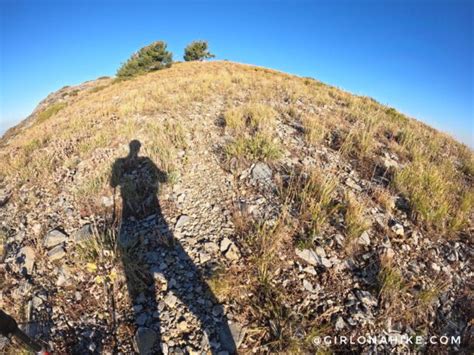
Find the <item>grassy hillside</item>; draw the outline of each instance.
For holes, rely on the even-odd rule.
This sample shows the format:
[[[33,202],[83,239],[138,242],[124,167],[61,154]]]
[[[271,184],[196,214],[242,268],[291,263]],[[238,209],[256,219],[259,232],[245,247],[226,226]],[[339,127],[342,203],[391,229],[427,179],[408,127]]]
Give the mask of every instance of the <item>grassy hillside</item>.
[[[285,141],[273,142],[272,127],[283,122],[300,125],[307,143],[315,146],[326,145],[338,151],[350,161],[355,161],[358,169],[368,178],[387,153],[396,154],[398,163],[405,168],[396,173],[388,188],[406,196],[410,201],[414,218],[443,233],[454,233],[466,226],[467,208],[472,205],[472,194],[470,190],[474,165],[472,152],[465,146],[421,123],[405,116],[366,97],[358,97],[309,78],[300,78],[263,68],[224,62],[206,63],[178,63],[170,69],[142,76],[130,81],[97,83],[92,88],[77,92],[66,99],[60,98],[36,114],[32,125],[1,144],[7,145],[2,151],[2,180],[20,176],[20,183],[38,177],[47,181],[54,172],[62,167],[73,168],[77,162],[90,159],[98,149],[117,147],[136,137],[144,141],[151,156],[168,170],[173,169],[172,149],[184,145],[190,115],[202,111],[204,106],[218,105],[229,129],[236,131],[235,140],[226,150],[226,154],[249,160],[277,160],[279,150],[284,150]],[[250,128],[258,133],[247,136],[240,134],[250,118]],[[106,180],[97,171],[96,180]]]
[[[474,193],[474,156],[471,150],[450,137],[369,98],[357,96],[310,78],[301,78],[264,68],[227,62],[178,62],[170,68],[126,80],[101,79],[55,93],[20,126],[8,132],[0,142],[0,188],[12,195],[3,210],[7,229],[13,229],[22,216],[33,213],[43,232],[62,224],[74,231],[86,220],[97,220],[112,213],[110,205],[103,201],[112,195],[110,184],[111,166],[116,158],[127,154],[127,143],[134,139],[142,143],[142,153],[153,161],[169,176],[161,200],[178,206],[176,193],[184,185],[204,191],[232,186],[222,197],[222,209],[229,211],[233,242],[239,247],[238,258],[222,257],[206,280],[220,301],[234,311],[236,319],[248,329],[241,351],[329,351],[339,349],[316,347],[311,340],[315,335],[335,334],[341,331],[339,317],[354,334],[385,327],[387,318],[422,334],[440,332],[444,325],[437,308],[443,295],[462,300],[468,287],[462,279],[467,271],[461,255],[452,263],[445,248],[451,245],[471,246]],[[368,292],[374,303],[371,307],[371,316],[362,322],[348,306],[349,289],[361,300],[360,292]],[[320,262],[306,277],[323,291],[309,290],[308,282],[301,288],[301,251],[315,249]],[[256,166],[270,167],[272,177],[262,182],[254,173]],[[44,255],[40,240],[28,237],[22,242]],[[61,198],[68,200],[74,211],[69,216],[56,202]],[[447,265],[454,278],[444,278],[433,265]],[[79,267],[77,254],[67,252],[70,267]],[[235,206],[239,198],[252,207]],[[424,264],[413,271],[410,261]],[[172,216],[175,206],[164,210]]]

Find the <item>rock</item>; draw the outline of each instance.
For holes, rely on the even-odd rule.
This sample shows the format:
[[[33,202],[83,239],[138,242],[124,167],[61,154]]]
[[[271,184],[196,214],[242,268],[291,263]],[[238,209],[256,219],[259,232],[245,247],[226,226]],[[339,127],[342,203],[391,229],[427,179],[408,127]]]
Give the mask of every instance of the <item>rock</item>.
[[[139,326],[144,326],[146,323],[148,319],[148,317],[146,313],[141,313],[136,319],[136,324]]]
[[[357,191],[361,191],[363,190],[361,186],[355,182],[352,178],[348,178],[347,180],[346,178],[345,184],[351,188]]]
[[[97,347],[97,345],[93,342],[89,344],[88,349],[91,353],[94,353]]]
[[[60,231],[55,229],[55,230],[50,231],[45,237],[43,244],[45,248],[49,249],[64,243],[66,242],[68,238],[67,235]]]
[[[232,244],[229,248],[225,254],[225,257],[230,260],[234,261],[240,259],[240,252],[235,244]]]
[[[180,193],[177,197],[177,202],[179,203],[183,203],[185,201],[186,195],[185,193]]]
[[[260,162],[256,163],[251,172],[252,178],[255,182],[267,184],[271,182],[272,178],[272,171],[268,165],[264,163]]]
[[[431,269],[435,272],[439,272],[441,270],[440,266],[433,262],[433,263],[430,264]]]
[[[102,196],[101,201],[101,202],[104,207],[112,207],[114,205],[114,201],[113,197],[107,196]]]
[[[210,259],[211,261],[211,256],[209,254],[201,252],[200,254],[199,252],[199,259],[201,264],[203,264],[209,261]]]
[[[319,246],[317,246],[316,248],[315,246],[314,252],[320,257],[326,257],[326,253],[324,249],[325,248],[323,248]]]
[[[304,289],[311,293],[314,293],[315,291],[314,287],[313,286],[310,282],[305,279],[303,281],[303,285]]]
[[[404,236],[404,226],[399,223],[394,223],[391,227],[391,229],[395,234],[400,236]]]
[[[11,196],[11,192],[3,190],[0,190],[0,207],[3,207],[9,200]]]
[[[222,252],[226,252],[233,243],[230,239],[226,237],[226,238],[223,239],[220,244],[220,251]]]
[[[370,237],[368,231],[364,231],[361,235],[358,240],[358,244],[366,246],[369,246],[371,242]]]
[[[32,273],[35,261],[36,254],[33,248],[28,246],[24,246],[26,247],[21,248],[18,253],[16,257],[21,261],[23,266],[26,270],[27,274],[31,275]]]
[[[71,274],[70,270],[67,266],[63,266],[59,269],[58,278],[56,282],[56,286],[60,287],[68,285],[71,283]]]
[[[341,234],[335,234],[334,237],[334,239],[339,247],[343,247],[344,245],[344,239],[345,239],[343,235]]]
[[[164,299],[165,304],[169,307],[172,308],[174,308],[176,304],[177,300],[177,297],[170,292],[168,292],[168,293]]]
[[[399,163],[394,159],[386,151],[382,159],[382,163],[385,169],[389,170],[390,169],[399,169],[400,167]]]
[[[189,216],[185,215],[181,215],[178,219],[175,225],[175,229],[179,229],[183,227],[187,222],[188,224],[189,218],[190,220]]]
[[[314,250],[308,249],[304,249],[302,250],[296,249],[295,252],[297,256],[304,260],[311,265],[316,266],[323,266],[327,268],[331,267],[332,265],[332,261],[325,257],[326,256],[318,255]],[[321,253],[321,249],[318,249],[320,253]],[[325,251],[324,254],[322,255],[325,255]]]
[[[305,249],[301,250],[300,249],[296,249],[295,251],[296,255],[311,265],[316,266],[320,264],[319,260],[319,256],[313,251],[309,249]]]
[[[87,224],[83,226],[80,229],[75,232],[74,236],[74,240],[77,244],[78,243],[91,239],[93,236],[93,230],[91,224]]]
[[[343,318],[339,316],[336,321],[335,325],[335,329],[337,330],[341,330],[345,328],[347,325]]]
[[[317,273],[314,267],[313,266],[309,266],[305,268],[304,267],[303,271],[312,275],[317,275]]]
[[[34,234],[38,236],[39,235],[40,235],[42,228],[41,224],[37,223],[33,225],[32,230]]]
[[[135,340],[138,351],[140,355],[152,354],[154,353],[153,349],[157,338],[157,333],[153,330],[149,328],[143,327],[139,327],[135,335]]]
[[[57,246],[50,250],[47,254],[48,257],[50,261],[55,261],[63,258],[66,254],[65,250],[62,245],[57,245]]]
[[[186,321],[182,320],[184,321],[179,322],[178,325],[178,329],[182,332],[186,332],[188,330],[188,326]]]
[[[368,307],[375,306],[377,305],[377,301],[376,299],[370,292],[362,290],[357,290],[356,293],[357,298],[359,299],[361,303]]]

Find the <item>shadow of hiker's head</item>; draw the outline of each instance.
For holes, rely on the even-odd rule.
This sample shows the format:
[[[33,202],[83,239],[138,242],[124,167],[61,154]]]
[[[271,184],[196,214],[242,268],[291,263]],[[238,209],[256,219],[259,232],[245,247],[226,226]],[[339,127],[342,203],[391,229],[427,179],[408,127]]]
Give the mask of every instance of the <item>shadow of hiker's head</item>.
[[[138,157],[138,153],[139,153],[141,146],[141,142],[135,139],[129,142],[129,157],[134,158]]]

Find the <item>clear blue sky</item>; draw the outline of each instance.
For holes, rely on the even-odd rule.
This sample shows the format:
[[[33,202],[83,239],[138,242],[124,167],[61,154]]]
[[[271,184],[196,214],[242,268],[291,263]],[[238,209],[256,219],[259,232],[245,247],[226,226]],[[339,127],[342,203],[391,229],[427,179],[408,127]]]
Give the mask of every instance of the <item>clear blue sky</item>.
[[[303,76],[310,76],[357,94],[367,95],[449,133],[474,147],[473,83],[474,79],[473,44],[474,1],[465,0],[357,1],[209,1],[205,2],[111,1],[44,1],[0,0],[1,39],[0,66],[0,133],[29,114],[42,98],[65,85],[77,84],[104,75],[114,75],[117,68],[134,51],[154,40],[165,40],[177,61],[181,59],[185,45],[193,39],[207,39],[218,58],[264,66]]]

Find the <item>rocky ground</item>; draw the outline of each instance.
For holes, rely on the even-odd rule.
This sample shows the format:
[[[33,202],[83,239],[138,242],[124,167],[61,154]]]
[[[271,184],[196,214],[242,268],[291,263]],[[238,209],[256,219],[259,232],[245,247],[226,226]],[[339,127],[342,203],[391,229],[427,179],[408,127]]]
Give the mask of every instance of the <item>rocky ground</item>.
[[[233,136],[221,123],[225,100],[216,99],[212,105],[193,107],[186,121],[186,146],[175,152],[176,178],[160,187],[160,211],[140,220],[119,221],[120,197],[110,188],[93,197],[94,206],[84,206],[73,192],[100,163],[114,161],[126,150],[126,146],[98,148],[89,159],[72,168],[64,166],[56,170],[46,185],[25,184],[19,187],[13,180],[4,180],[0,194],[0,306],[21,321],[23,328],[55,353],[162,353],[166,354],[231,353],[237,348],[239,353],[346,352],[380,353],[417,351],[426,353],[469,352],[472,348],[472,225],[456,239],[436,238],[411,218],[405,197],[389,191],[382,200],[377,194],[386,188],[394,172],[403,168],[402,158],[387,149],[378,159],[379,170],[367,175],[359,169],[358,162],[347,158],[329,144],[317,146],[307,144],[298,122],[287,118],[277,121],[276,138],[284,147],[284,156],[273,162],[242,161],[227,158],[223,152]],[[337,182],[331,202],[335,206],[347,205],[347,199],[364,201],[359,224],[364,227],[354,240],[350,240],[344,208],[337,209],[309,244],[300,238],[306,229],[296,204],[285,202],[285,191],[295,176],[314,170]],[[406,345],[380,344],[316,344],[313,339],[327,335],[359,336],[364,334],[393,336],[460,336],[460,343],[447,345],[437,344]],[[0,349],[13,353],[19,348],[1,338]],[[269,230],[265,243],[254,238]],[[146,140],[141,153],[146,156]]]

